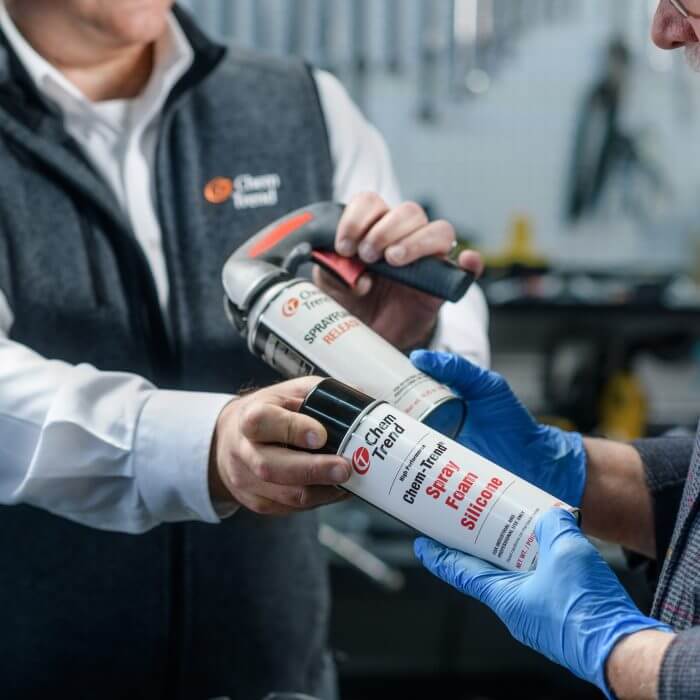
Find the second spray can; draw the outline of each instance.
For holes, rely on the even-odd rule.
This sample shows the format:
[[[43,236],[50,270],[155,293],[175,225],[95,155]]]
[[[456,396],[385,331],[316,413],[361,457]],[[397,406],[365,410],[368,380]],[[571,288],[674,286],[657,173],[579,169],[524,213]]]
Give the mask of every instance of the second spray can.
[[[375,400],[333,379],[325,379],[309,393],[300,411],[322,422],[329,436],[324,451],[345,456],[352,464],[352,475],[344,488],[390,515],[447,546],[466,552],[508,570],[527,571],[536,567],[538,549],[534,532],[536,520],[546,510],[557,506],[577,513],[574,508],[414,419],[386,402]]]
[[[234,325],[246,339],[250,351],[286,377],[291,378],[313,374],[334,377],[390,402],[412,417],[449,435],[457,434],[465,418],[465,405],[444,386],[415,368],[407,357],[308,280],[291,277],[282,269],[260,260],[237,259],[233,257],[224,268],[227,310]]]

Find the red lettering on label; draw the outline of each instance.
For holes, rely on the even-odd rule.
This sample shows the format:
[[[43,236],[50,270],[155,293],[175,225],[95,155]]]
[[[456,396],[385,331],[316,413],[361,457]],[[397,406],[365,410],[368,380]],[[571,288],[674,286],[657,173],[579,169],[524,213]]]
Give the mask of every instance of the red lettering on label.
[[[460,502],[464,501],[466,495],[477,481],[478,477],[475,473],[469,471],[458,484],[454,492],[446,498],[445,503],[448,507],[458,510]]]
[[[340,323],[323,336],[323,340],[327,345],[331,345],[340,337],[354,328],[360,325],[359,319],[352,318],[348,320]]]
[[[448,462],[441,470],[438,476],[434,482],[425,492],[434,499],[438,500],[441,496],[447,492],[447,483],[459,468],[454,462]]]
[[[469,530],[474,530],[483,511],[488,505],[493,496],[503,484],[502,480],[493,476],[474,500],[468,504],[464,512],[464,516],[460,522],[462,526]],[[467,489],[471,488],[474,482],[472,482]],[[457,499],[457,492],[452,497]],[[462,500],[466,492],[461,495]]]

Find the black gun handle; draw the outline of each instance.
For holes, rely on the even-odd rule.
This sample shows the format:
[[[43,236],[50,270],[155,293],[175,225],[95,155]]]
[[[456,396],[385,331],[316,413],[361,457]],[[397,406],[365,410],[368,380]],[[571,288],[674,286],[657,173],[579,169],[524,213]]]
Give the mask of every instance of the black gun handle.
[[[383,260],[379,262],[368,265],[368,269],[379,275],[439,298],[452,302],[457,302],[463,297],[474,280],[474,276],[453,263],[437,258],[424,258],[404,267],[395,267]]]

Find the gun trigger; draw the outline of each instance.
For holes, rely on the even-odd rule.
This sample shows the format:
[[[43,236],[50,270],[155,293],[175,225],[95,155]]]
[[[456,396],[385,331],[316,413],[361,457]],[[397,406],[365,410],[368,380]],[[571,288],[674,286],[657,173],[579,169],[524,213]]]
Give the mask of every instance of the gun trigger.
[[[335,253],[313,250],[310,256],[323,267],[329,270],[337,276],[351,288],[355,287],[359,279],[366,269],[366,265],[356,258],[349,258],[341,256]]]

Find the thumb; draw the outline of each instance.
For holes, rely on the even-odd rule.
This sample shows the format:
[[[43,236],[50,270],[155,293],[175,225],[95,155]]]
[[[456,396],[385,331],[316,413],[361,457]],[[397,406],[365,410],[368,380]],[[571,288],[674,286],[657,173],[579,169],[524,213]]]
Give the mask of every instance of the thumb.
[[[411,360],[416,367],[440,382],[455,390],[464,399],[468,401],[487,397],[508,388],[506,383],[500,375],[487,371],[459,356],[454,354],[418,350],[411,353]]]
[[[497,604],[500,585],[505,577],[511,578],[512,574],[503,571],[489,563],[477,558],[446,547],[428,538],[419,538],[415,541],[414,548],[415,554],[421,562],[432,574],[464,593],[471,596],[493,608]]]
[[[568,535],[582,535],[575,516],[570,512],[562,508],[553,508],[540,516],[535,527],[535,535],[539,546],[540,554],[545,555],[560,537]]]

